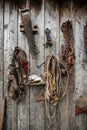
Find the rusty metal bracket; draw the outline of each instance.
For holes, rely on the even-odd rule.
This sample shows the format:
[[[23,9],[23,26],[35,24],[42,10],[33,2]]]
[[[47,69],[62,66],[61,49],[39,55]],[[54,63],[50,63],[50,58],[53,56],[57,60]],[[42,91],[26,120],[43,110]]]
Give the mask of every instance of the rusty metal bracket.
[[[47,27],[45,31],[46,37],[47,43],[46,41],[45,47],[51,46],[50,47],[54,44],[52,44],[52,40],[50,35],[50,31]]]
[[[37,24],[33,25],[32,28],[33,34],[36,34],[38,32],[38,28]]]
[[[36,34],[38,32],[38,28],[37,24],[36,24],[32,26],[32,30],[33,34]],[[24,26],[22,21],[20,24],[20,32],[25,32]]]
[[[20,32],[25,32],[23,22],[21,22],[20,25]]]

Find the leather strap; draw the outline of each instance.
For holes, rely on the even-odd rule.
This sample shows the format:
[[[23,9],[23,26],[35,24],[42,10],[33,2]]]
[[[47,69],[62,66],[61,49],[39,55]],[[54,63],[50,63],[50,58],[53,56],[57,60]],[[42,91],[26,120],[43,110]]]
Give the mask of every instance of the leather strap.
[[[7,88],[8,96],[12,99],[17,102],[20,101],[21,96],[24,94],[25,89],[24,86],[26,81],[27,83],[28,75],[28,67],[27,56],[25,52],[25,51],[18,47],[15,47],[13,54],[12,61],[9,67],[10,71],[9,70],[8,81]]]

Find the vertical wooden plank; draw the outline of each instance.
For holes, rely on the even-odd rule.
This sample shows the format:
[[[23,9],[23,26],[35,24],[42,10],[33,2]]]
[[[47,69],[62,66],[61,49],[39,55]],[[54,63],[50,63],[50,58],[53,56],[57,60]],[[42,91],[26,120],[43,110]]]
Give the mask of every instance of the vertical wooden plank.
[[[4,87],[5,85],[4,90],[5,96],[7,96],[7,87],[8,75],[9,71],[8,67],[11,62],[12,54],[13,51],[15,46],[17,45],[17,10],[15,10],[15,4],[11,3],[13,2],[10,3],[6,1],[5,0],[5,4],[4,19]],[[16,125],[17,122],[16,122],[14,118],[16,117],[16,110],[15,105],[9,97],[7,97],[7,101],[6,114],[6,121],[7,125],[6,123],[7,130],[13,129],[14,130],[16,129],[17,130]]]
[[[87,13],[86,15],[87,11],[86,13],[87,6],[85,5],[84,7],[80,8],[81,7],[76,7],[76,37],[75,35],[76,42],[75,46],[76,50],[76,98],[77,98],[82,95],[87,96],[87,81],[86,83],[87,79],[86,81],[87,74],[86,71],[87,73],[87,63],[85,62],[87,58],[87,54],[85,53],[84,42],[84,30],[83,30],[87,20]],[[76,129],[79,130],[83,130],[87,129],[87,125],[86,120],[87,122],[87,116],[82,114],[83,115],[76,115]]]
[[[44,100],[39,100],[38,102],[38,98],[35,97],[39,97],[40,93],[44,95],[44,85],[40,85],[36,86],[29,86],[31,87],[30,92],[31,93],[33,94],[30,94],[30,130],[38,130],[36,129],[40,130],[43,129],[41,130],[45,130],[44,121],[45,121],[44,118]]]
[[[55,45],[58,45],[58,21],[59,23],[58,19],[59,19],[57,3],[54,2],[55,4],[53,8],[52,9],[52,5],[50,5],[50,2],[45,1],[45,28],[44,29],[48,28],[49,30],[50,28],[51,33],[50,34],[52,41],[53,46],[51,47],[45,48],[45,58],[46,56],[51,54],[52,55],[56,55],[56,51],[58,54],[57,50],[58,52],[58,47]],[[46,42],[46,34],[45,36],[45,44]]]
[[[18,9],[16,4],[16,0],[15,1],[14,3],[13,6],[14,4],[13,9],[13,13],[14,11],[13,16],[13,26],[12,27],[14,31],[14,36],[12,41],[13,45],[13,49],[14,48],[18,45],[18,31],[17,33],[18,25],[18,16],[17,12],[18,14]],[[18,107],[16,103],[13,104],[14,109],[13,114],[13,119],[14,127],[13,125],[14,128],[12,129],[17,130],[18,130]]]
[[[61,106],[59,106],[60,112],[60,125],[61,123],[60,128],[62,130],[71,130],[75,129],[75,111],[74,106],[75,108],[74,103],[74,93],[75,95],[74,90],[74,86],[75,88],[74,83],[74,73],[73,71],[72,75],[69,76],[69,81],[68,88],[66,96],[63,100],[64,101],[61,101],[59,105]],[[73,26],[73,32],[74,30],[74,8],[71,2],[65,2],[67,3],[63,2],[65,3],[61,4],[60,9],[60,48],[61,50],[61,45],[65,43],[65,38],[64,40],[63,34],[61,30],[61,25],[68,20],[72,20]],[[62,82],[61,87],[64,91],[65,90],[66,78],[62,78]]]
[[[29,86],[25,86],[26,88],[26,92],[25,96],[22,101],[22,103],[21,101],[19,105],[18,103],[18,130],[29,130]],[[29,48],[27,38],[25,33],[21,32],[20,31],[21,16],[20,12],[18,12],[18,46],[24,50],[26,52],[27,56],[28,64],[29,62]],[[26,3],[21,6],[20,4],[20,9],[26,8],[26,4],[28,8],[29,8],[29,7],[28,3],[24,2]],[[28,0],[27,2],[29,2]]]
[[[68,118],[67,120],[68,116],[67,118],[68,114],[67,107],[66,105],[67,101],[67,97],[66,100],[62,102],[59,104],[60,106],[59,105],[60,109],[60,123],[62,123],[62,125],[60,127],[61,130],[65,130],[69,127],[67,126],[68,124]],[[68,15],[67,12],[66,6],[65,5],[65,9],[63,5],[61,8],[60,6],[60,47],[61,49],[61,45],[64,44],[64,40],[63,35],[61,31],[61,26],[63,23],[64,22],[65,22],[68,16],[67,17],[66,14]],[[66,83],[62,81],[62,84],[61,84],[64,88],[64,83]],[[68,11],[68,13],[69,13],[69,12]],[[63,79],[62,78],[62,80],[63,80]],[[65,108],[64,109],[64,107],[65,107]]]
[[[30,89],[28,85],[27,87],[27,91],[26,95],[27,93],[26,98],[26,105],[27,103],[26,108],[27,114],[26,112],[27,117],[26,121],[27,119],[26,128],[29,130],[30,130]],[[26,49],[28,62],[28,75],[30,75],[30,56],[29,47],[27,39],[26,40]],[[26,0],[26,8],[29,8],[30,10],[30,0]]]
[[[34,1],[31,0],[30,2],[31,14],[31,18],[32,26],[35,25],[39,26],[38,27],[38,31],[35,35],[34,33],[34,40],[37,47],[39,51],[39,54],[38,52],[37,56],[35,60],[31,58],[33,57],[31,55],[30,60],[30,68],[31,66],[30,71],[31,69],[30,74],[38,74],[36,75],[40,76],[42,69],[43,71],[43,66],[40,66],[42,67],[38,69],[37,66],[38,65],[40,65],[44,60],[44,45],[43,47],[44,41],[44,0],[41,0],[41,4],[39,6],[38,4],[40,3],[37,2],[38,8],[35,8],[35,6],[33,6],[36,2],[33,0]],[[37,9],[40,8],[40,10]]]
[[[9,55],[7,49],[8,47],[6,46],[9,46],[9,3],[5,2],[4,5],[5,3],[4,7],[5,5],[4,12],[4,66],[5,64],[4,69],[4,92],[6,97],[7,93],[6,90],[7,92],[7,80],[8,82],[7,77],[8,73],[7,70],[8,66],[10,62],[9,63],[9,58],[6,58],[10,56]],[[12,121],[12,113],[11,111],[11,115],[9,119],[8,116],[8,112],[9,110],[7,106],[7,102],[6,104],[6,115],[5,124],[5,128],[6,126],[8,130],[9,129],[7,125],[8,125],[10,118],[11,118]],[[12,103],[13,102],[9,103],[12,104]],[[5,61],[6,59],[6,63]],[[6,78],[6,82],[5,80]],[[12,125],[12,122],[11,123]],[[12,126],[11,127],[12,129]]]
[[[39,74],[41,74],[43,70],[43,66],[40,66],[42,67],[38,69],[37,66],[38,65],[40,65],[44,60],[44,45],[43,47],[44,41],[44,0],[41,0],[41,2],[40,4],[38,0],[36,4],[36,1],[32,0],[34,1],[31,0],[30,2],[31,14],[31,19],[32,25],[33,25],[37,24],[38,28],[38,30],[37,34],[34,34],[34,40],[37,47],[39,51],[35,60],[34,61],[30,55],[30,75],[35,74],[39,76],[41,75]],[[30,130],[42,130],[40,129],[44,130],[45,129],[44,126],[45,128],[44,123],[45,123],[44,116],[44,101],[37,102],[33,102],[34,96],[34,94],[38,92],[38,95],[41,91],[42,86],[33,86],[31,87],[30,88]]]
[[[3,57],[4,59],[3,52],[3,46],[4,48],[3,39],[3,0],[1,0],[0,3],[0,109],[1,111],[1,106],[3,94],[3,70],[4,72],[3,67]],[[0,111],[0,115],[1,117],[1,113]]]
[[[51,47],[49,47],[45,48],[45,59],[46,57],[46,56],[51,55],[53,55],[57,57],[58,59],[59,55],[58,57],[59,53],[59,10],[58,5],[59,7],[58,3],[53,1],[52,5],[50,1],[45,1],[45,27],[44,29],[45,31],[47,27],[51,32],[50,33],[50,34],[52,41],[53,46]],[[58,116],[56,116],[58,113],[56,105],[54,108],[54,106],[50,106],[50,111],[54,111],[55,112],[55,116],[52,120],[51,118],[51,122],[47,117],[47,114],[46,117],[45,123],[46,125],[46,130],[57,130],[58,128],[58,121],[57,123],[58,119]],[[45,34],[45,45],[47,41],[46,36]],[[48,105],[47,107],[49,107]]]
[[[69,113],[69,129],[74,130],[72,129],[76,130],[75,114],[75,74],[76,68],[75,67],[76,61],[75,59],[74,67],[72,73],[70,74],[69,89],[69,97],[68,95],[69,100],[69,104],[68,108],[69,110],[68,115]],[[71,1],[70,6],[70,15],[72,23],[73,29],[73,36],[72,36],[74,39],[74,54],[76,50],[75,45],[75,6],[74,1]],[[76,56],[75,53],[74,55]]]

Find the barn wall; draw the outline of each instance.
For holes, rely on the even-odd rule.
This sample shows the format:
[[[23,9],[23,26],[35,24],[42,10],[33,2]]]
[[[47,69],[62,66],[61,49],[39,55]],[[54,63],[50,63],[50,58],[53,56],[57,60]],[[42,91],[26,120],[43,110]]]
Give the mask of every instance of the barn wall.
[[[26,96],[23,102],[19,104],[14,103],[12,100],[7,97],[6,109],[5,118],[4,129],[7,130],[86,130],[87,128],[87,116],[85,115],[81,115],[75,116],[75,98],[81,95],[83,95],[87,96],[87,82],[86,78],[87,74],[87,63],[83,61],[85,61],[87,57],[84,50],[83,28],[86,23],[87,17],[87,7],[86,5],[82,7],[78,6],[72,2],[70,2],[64,3],[60,5],[57,3],[53,4],[48,1],[43,0],[40,3],[36,4],[34,0],[32,1],[26,0],[22,5],[21,3],[15,4],[17,2],[11,1],[12,2],[0,0],[0,110],[1,108],[1,101],[3,96],[7,96],[7,91],[8,71],[9,73],[8,65],[10,64],[13,50],[15,46],[18,46],[25,50],[27,54],[29,65],[29,75],[36,74],[40,76],[43,71],[44,66],[42,66],[38,70],[37,65],[41,64],[45,59],[47,55],[52,54],[59,58],[61,44],[64,44],[64,40],[63,35],[60,28],[61,28],[62,23],[69,19],[73,21],[73,25],[75,42],[75,54],[76,58],[75,63],[75,72],[72,74],[71,79],[69,82],[69,91],[66,96],[61,103],[58,104],[57,108],[55,108],[56,113],[56,117],[54,118],[52,122],[50,122],[46,116],[45,102],[43,101],[36,102],[35,99],[35,95],[39,93],[40,92],[44,93],[44,89],[45,89],[43,85],[39,86],[27,87],[27,91]],[[24,33],[20,32],[20,28],[21,16],[19,10],[19,8],[29,8],[31,12],[31,18],[32,24],[37,24],[39,29],[38,34],[34,35],[35,42],[38,48],[39,48],[39,52],[37,57],[36,59],[32,59],[32,57],[30,53],[28,44],[26,36]],[[53,46],[48,48],[44,48],[43,44],[46,43],[45,33],[44,30],[48,27],[51,31],[51,36],[53,44]],[[64,80],[62,80],[62,87],[64,87]]]

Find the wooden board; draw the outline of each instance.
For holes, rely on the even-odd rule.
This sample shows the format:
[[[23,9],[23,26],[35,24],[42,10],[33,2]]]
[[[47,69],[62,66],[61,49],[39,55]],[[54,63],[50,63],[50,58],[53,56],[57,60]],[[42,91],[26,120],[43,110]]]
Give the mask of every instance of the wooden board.
[[[30,89],[30,93],[33,93],[31,94],[30,95],[30,130],[38,130],[36,129],[41,130],[41,129],[44,130],[45,128],[45,114],[44,109],[45,111],[44,106],[45,104],[43,99],[40,99],[42,98],[38,96],[41,95],[39,94],[44,95],[44,85],[40,86],[30,86],[31,88]]]
[[[26,92],[26,93],[23,98],[21,103],[18,104],[18,130],[27,130],[28,129],[29,130],[29,86],[25,86]],[[26,53],[27,54],[28,66],[29,68],[29,48],[27,38],[25,33],[21,32],[20,31],[20,24],[22,20],[21,19],[21,14],[19,10],[18,15],[18,31],[17,29],[18,33],[18,46],[23,49]],[[26,4],[21,6],[20,5],[20,9],[26,8]]]
[[[39,11],[35,9],[33,9],[31,5],[32,5],[32,0],[30,1],[31,13],[31,18],[32,26],[37,25],[38,29],[37,33],[35,34],[34,35],[34,41],[38,49],[39,53],[37,55],[35,60],[34,61],[30,55],[30,74],[37,74],[39,77],[41,75],[43,68],[43,66],[42,66],[39,68],[36,66],[39,65],[43,62],[44,62],[44,45],[43,47],[44,41],[44,2],[43,4],[44,0],[42,0],[42,3],[40,8],[42,9]]]
[[[51,6],[50,6],[48,2],[45,1],[45,19],[44,23],[45,21],[44,31],[45,31],[47,27],[50,31],[50,34],[52,41],[53,46],[51,47],[49,47],[45,48],[45,57],[48,55],[56,55],[56,51],[58,51],[58,47],[55,45],[58,45],[58,34],[59,36],[58,31],[58,23],[59,25],[58,21],[59,23],[58,19],[59,17],[57,7],[55,3],[55,10],[53,10]],[[47,41],[46,38],[46,34],[45,36],[45,45]]]
[[[16,0],[11,2],[4,0],[4,4],[2,0],[0,2],[0,105],[3,96],[7,96],[7,87],[8,75],[9,69],[8,71],[8,66],[11,62],[12,53],[14,49],[15,46],[18,46],[25,50],[27,54],[27,58],[29,63],[29,75],[35,74],[39,76],[40,76],[43,71],[44,67],[44,65],[42,65],[40,69],[36,66],[39,65],[44,61],[45,61],[46,56],[52,54],[59,58],[61,44],[64,44],[64,40],[63,35],[61,31],[61,24],[67,20],[71,20],[73,21],[73,25],[75,42],[75,54],[76,58],[75,69],[75,73],[73,73],[69,82],[69,91],[67,95],[58,105],[55,109],[56,115],[56,117],[50,122],[47,117],[46,114],[45,102],[43,100],[41,101],[35,101],[36,99],[35,95],[39,95],[43,90],[43,94],[45,90],[44,86],[26,86],[26,95],[22,102],[20,104],[16,105],[11,99],[7,97],[6,111],[5,124],[5,129],[8,130],[86,130],[87,128],[87,116],[85,115],[81,115],[75,116],[75,100],[78,96],[83,95],[87,96],[87,79],[86,81],[87,73],[87,54],[85,54],[83,34],[83,28],[86,23],[87,19],[87,7],[86,5],[80,9],[79,5],[77,8],[75,4],[68,3],[68,2],[61,4],[63,5],[58,5],[58,3],[54,3],[53,6],[51,3],[44,0],[40,3],[39,4],[39,0],[36,4],[35,0],[26,0],[22,6],[20,2],[20,8],[29,8],[29,9],[31,13],[31,17],[32,25],[33,25],[37,24],[38,28],[38,33],[34,35],[34,40],[36,45],[37,45],[39,52],[36,58],[36,59],[33,60],[29,50],[28,42],[25,34],[21,32],[20,33],[20,28],[21,16],[19,12],[19,8],[15,4]],[[53,46],[51,47],[46,48],[42,45],[46,42],[45,29],[48,28],[51,30],[51,36],[53,44]],[[66,83],[65,79],[62,79],[62,88],[65,89],[65,83]],[[74,79],[75,77],[75,82],[73,81]],[[71,9],[72,6],[72,11]],[[0,108],[1,110],[1,105]]]
[[[44,0],[42,0],[42,4],[40,5],[38,5],[40,9],[39,11],[37,8],[33,8],[32,4],[33,6],[32,0],[30,1],[31,13],[31,18],[32,26],[37,24],[38,28],[38,32],[35,34],[34,35],[34,40],[37,47],[39,51],[35,60],[32,59],[31,54],[30,57],[30,75],[35,74],[39,76],[41,76],[41,74],[43,70],[43,66],[40,67],[42,68],[38,68],[37,65],[40,65],[44,60],[44,45],[43,47],[44,41]],[[36,102],[34,102],[35,98],[34,100],[34,94],[38,93],[38,94],[45,89],[44,88],[43,86],[33,86],[31,87],[30,88],[30,130],[42,130],[40,129],[44,130],[45,128],[44,129],[45,125],[44,127],[45,122],[44,113],[44,101]]]
[[[77,98],[82,95],[83,95],[87,96],[87,92],[86,94],[87,88],[87,79],[86,81],[87,73],[87,63],[85,62],[87,58],[87,54],[85,53],[84,42],[84,36],[83,38],[84,34],[83,35],[84,29],[83,31],[84,27],[85,23],[86,25],[87,17],[86,10],[87,6],[83,7],[85,8],[78,8],[76,7],[77,10],[76,15],[76,38],[75,36],[76,42],[75,46],[76,50],[76,80],[75,78],[76,82],[76,94],[75,98]],[[83,115],[77,115],[76,118],[76,129],[79,130],[83,130],[87,129],[87,123],[86,125],[87,117],[87,116],[82,114]]]
[[[44,30],[44,34],[47,27],[50,31],[50,35],[53,46],[49,47],[51,46],[45,47],[45,60],[48,55],[53,55],[57,57],[58,59],[59,55],[58,57],[59,51],[59,9],[57,3],[56,5],[56,1],[53,8],[48,1],[45,1],[44,6],[45,4],[45,14],[44,23],[45,21],[44,25],[45,23]],[[55,106],[50,105],[50,109],[49,110],[49,105],[46,106],[48,107],[47,109],[45,105],[45,125],[46,123],[45,128],[47,130],[57,130],[58,128],[58,124],[57,120],[58,122],[57,116],[56,116],[58,112],[57,111],[57,106],[53,107]],[[51,113],[55,113],[53,119],[51,119],[51,114],[50,116],[49,112]],[[45,45],[47,41],[46,37],[46,33],[45,36],[45,43],[44,43]],[[49,118],[48,116],[49,114]]]
[[[63,124],[60,127],[61,130],[71,130],[75,129],[75,113],[74,106],[75,108],[74,103],[74,93],[75,95],[74,91],[75,93],[74,89],[75,85],[74,87],[74,71],[69,77],[69,82],[67,92],[65,98],[61,101],[59,105],[60,114],[59,121],[60,119],[60,124]],[[70,5],[73,3],[70,2],[66,2],[68,3],[64,3],[63,6],[60,6],[60,51],[61,49],[61,45],[64,45],[65,44],[65,40],[63,36],[63,34],[61,30],[61,28],[62,24],[68,20],[72,21],[70,20],[72,20],[73,26],[73,31],[74,29],[74,8],[72,6],[74,5]],[[64,92],[66,88],[66,78],[62,78],[62,82],[61,87],[63,90]],[[60,54],[61,56],[61,51]]]
[[[13,51],[15,46],[17,45],[17,10],[15,10],[15,6],[12,2],[10,3],[9,3],[5,1],[4,19],[4,92],[6,97],[7,95],[7,89],[8,75],[9,71],[8,67],[11,62],[12,54]],[[7,130],[13,129],[14,127],[14,130],[16,129],[17,130],[16,127],[17,121],[18,120],[14,121],[16,117],[16,112],[15,105],[12,100],[8,97],[7,96],[6,111],[6,124]]]
[[[4,90],[3,92],[4,87],[3,87],[4,85],[3,82],[4,84],[3,79],[4,81],[3,77],[4,79],[3,72],[3,63],[4,65],[3,61],[4,57],[3,52],[4,43],[3,45],[3,1],[1,0],[0,3],[0,110],[1,110],[2,96],[3,98]],[[1,117],[1,113],[0,111],[0,115]]]

